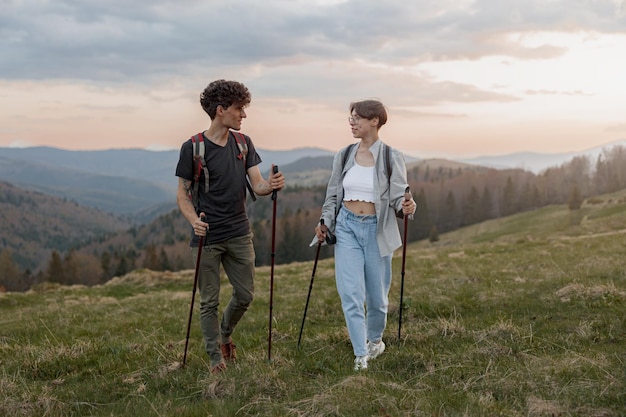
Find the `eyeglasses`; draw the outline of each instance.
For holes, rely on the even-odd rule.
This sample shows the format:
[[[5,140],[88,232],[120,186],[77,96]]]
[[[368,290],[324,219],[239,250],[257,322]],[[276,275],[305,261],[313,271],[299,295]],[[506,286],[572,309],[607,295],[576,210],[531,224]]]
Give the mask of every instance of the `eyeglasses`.
[[[361,119],[363,119],[362,117],[357,115],[353,116],[352,115],[348,117],[348,120],[350,124],[354,124],[358,123]]]

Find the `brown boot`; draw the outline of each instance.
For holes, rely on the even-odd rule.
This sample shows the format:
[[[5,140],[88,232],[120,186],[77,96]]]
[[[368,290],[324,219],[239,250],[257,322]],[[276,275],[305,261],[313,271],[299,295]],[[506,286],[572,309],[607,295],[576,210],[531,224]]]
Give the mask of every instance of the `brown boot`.
[[[221,344],[221,350],[223,358],[227,361],[235,361],[237,357],[236,352],[236,346],[231,340],[231,342],[223,344]]]
[[[210,370],[211,374],[218,374],[224,372],[227,368],[226,364],[222,362],[217,365],[213,366]]]

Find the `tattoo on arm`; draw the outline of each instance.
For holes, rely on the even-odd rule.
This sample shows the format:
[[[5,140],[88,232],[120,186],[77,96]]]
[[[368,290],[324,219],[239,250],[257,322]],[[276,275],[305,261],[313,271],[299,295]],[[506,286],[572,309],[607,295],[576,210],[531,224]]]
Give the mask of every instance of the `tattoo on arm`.
[[[257,194],[262,195],[266,195],[270,193],[271,192],[271,188],[269,184],[270,183],[264,182],[261,183],[257,185],[257,191],[256,189]]]
[[[184,189],[187,194],[190,194],[191,192],[191,181],[187,180],[184,180],[182,181]]]

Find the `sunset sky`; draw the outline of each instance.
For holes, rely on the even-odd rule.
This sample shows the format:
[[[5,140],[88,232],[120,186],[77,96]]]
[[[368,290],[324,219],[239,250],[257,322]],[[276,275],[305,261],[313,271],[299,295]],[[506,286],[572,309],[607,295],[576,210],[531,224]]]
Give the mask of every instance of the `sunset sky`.
[[[0,0],[0,147],[51,146],[72,150],[122,148],[176,149],[192,135],[208,127],[210,121],[197,102],[200,91],[215,78],[235,79],[249,86],[253,99],[242,128],[260,149],[281,150],[312,146],[335,151],[353,141],[347,120],[350,101],[378,97],[389,109],[389,122],[380,132],[382,140],[414,157],[466,157],[527,151],[548,153],[575,152],[626,139],[626,0],[399,0],[371,1],[316,0],[212,1],[190,0]]]

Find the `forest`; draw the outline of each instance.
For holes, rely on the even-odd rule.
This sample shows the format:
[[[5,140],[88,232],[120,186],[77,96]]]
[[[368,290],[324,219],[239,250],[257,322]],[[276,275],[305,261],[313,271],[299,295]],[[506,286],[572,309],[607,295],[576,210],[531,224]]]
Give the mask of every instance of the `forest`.
[[[413,220],[409,221],[407,238],[409,242],[426,239],[436,243],[440,234],[490,219],[512,215],[550,205],[568,205],[570,210],[578,210],[584,202],[592,204],[602,195],[626,188],[626,148],[617,146],[600,154],[596,160],[586,157],[576,157],[560,166],[547,169],[538,174],[521,169],[502,170],[461,164],[415,164],[408,167],[408,181],[418,208]],[[20,267],[18,260],[19,253],[7,248],[0,251],[0,291],[24,291],[40,283],[49,282],[67,285],[97,285],[136,269],[143,268],[158,271],[175,271],[193,268],[189,247],[190,227],[175,209],[147,225],[135,226],[123,231],[105,234],[93,234],[85,241],[64,250],[52,249],[48,260],[37,271]],[[320,215],[325,193],[325,186],[296,186],[287,188],[278,193],[275,244],[275,263],[280,264],[314,260],[315,250],[309,246]],[[260,197],[255,203],[250,198],[247,205],[254,238],[257,266],[268,265],[271,261],[271,238],[273,203],[270,198]],[[324,246],[320,258],[332,257],[332,249]]]

